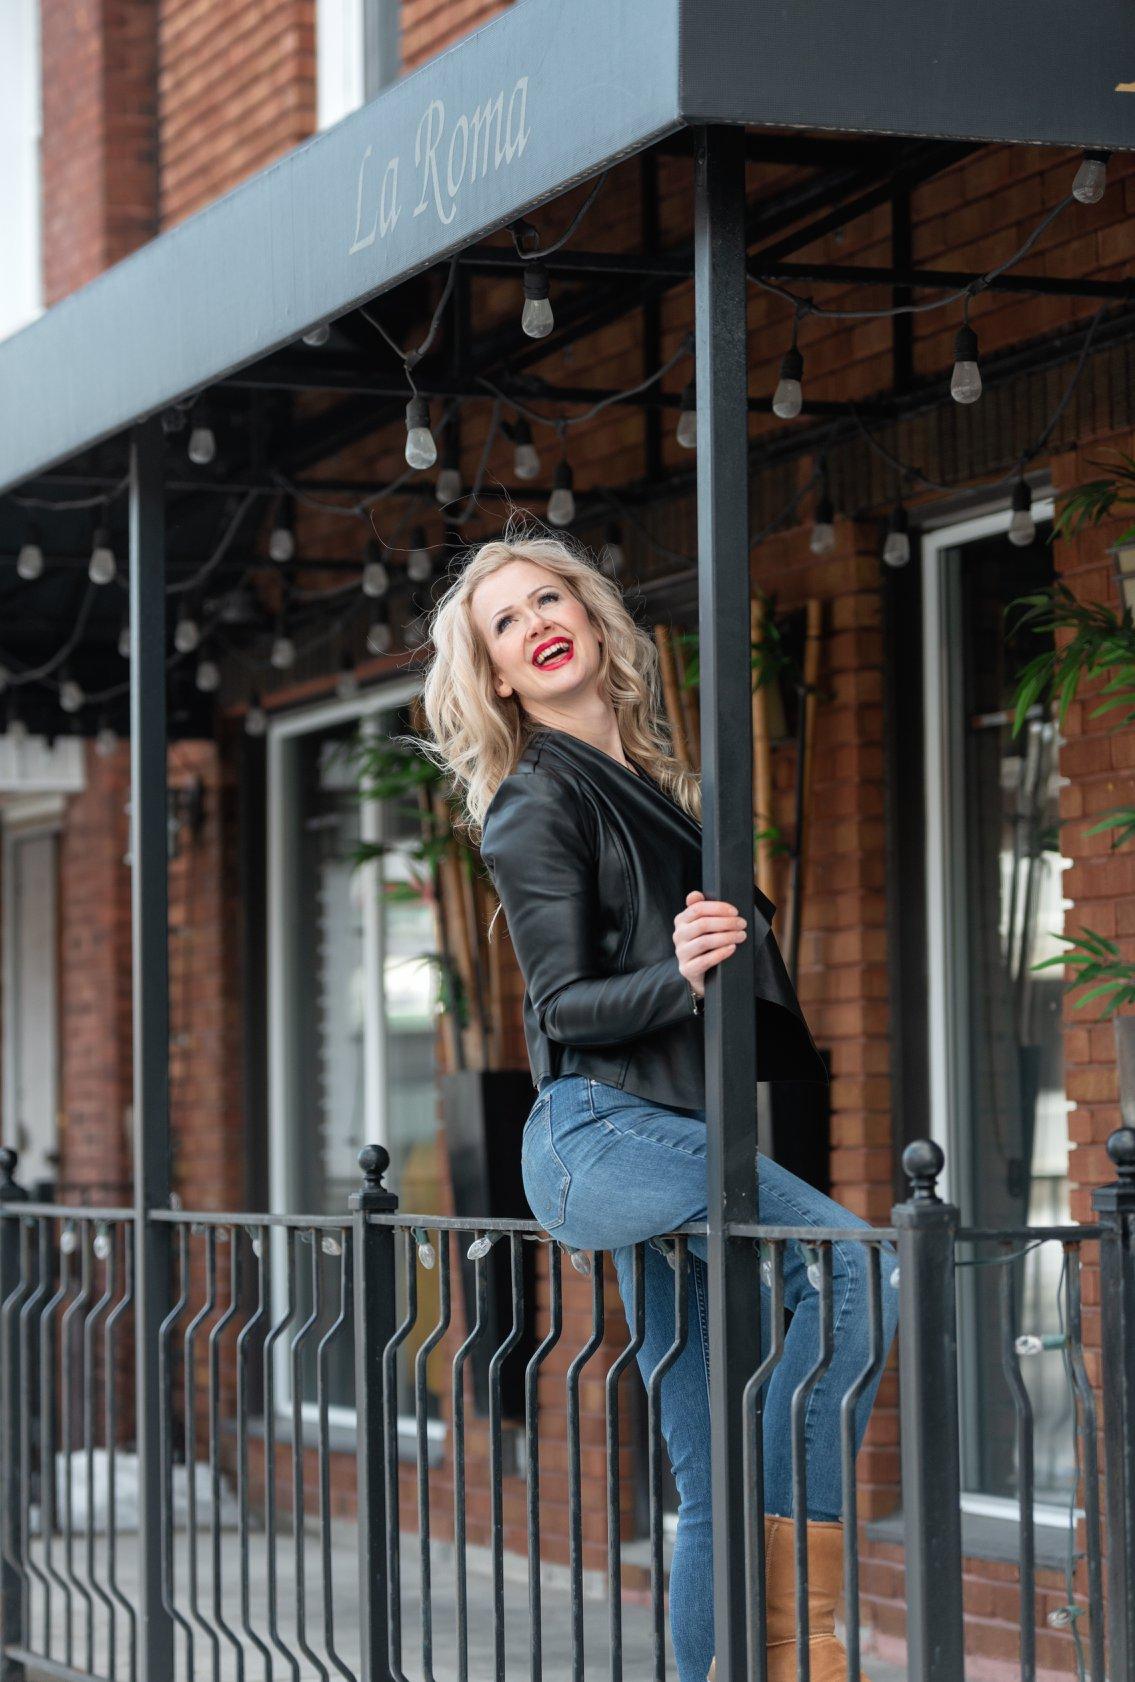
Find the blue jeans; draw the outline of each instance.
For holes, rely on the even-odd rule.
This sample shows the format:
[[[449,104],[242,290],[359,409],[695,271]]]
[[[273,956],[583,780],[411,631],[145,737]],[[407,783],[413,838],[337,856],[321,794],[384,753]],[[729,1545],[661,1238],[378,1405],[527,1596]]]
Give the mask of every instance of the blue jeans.
[[[535,1218],[555,1240],[572,1249],[613,1251],[620,1291],[629,1317],[632,1298],[633,1246],[707,1217],[705,1112],[669,1109],[582,1074],[544,1080],[524,1129],[522,1156],[524,1187]],[[714,1652],[706,1238],[689,1237],[689,1330],[684,1349],[661,1382],[661,1426],[679,1496],[678,1526],[670,1575],[670,1625],[680,1682],[703,1682]],[[856,1241],[832,1245],[833,1358],[807,1398],[805,1413],[807,1518],[837,1520],[841,1511],[840,1406],[844,1394],[869,1363],[868,1274],[871,1247]],[[764,1387],[762,1432],[766,1512],[792,1514],[790,1410],[793,1393],[815,1364],[819,1353],[819,1293],[808,1278],[808,1257],[794,1240],[784,1250],[784,1299],[791,1316],[781,1359]],[[759,1218],[767,1226],[869,1228],[864,1221],[757,1152]],[[645,1342],[637,1358],[645,1381],[674,1339],[674,1273],[663,1246],[645,1244]],[[891,1278],[897,1259],[891,1246],[882,1246],[881,1273],[884,1342],[888,1349],[897,1325],[898,1291]],[[861,1394],[855,1410],[854,1448],[858,1451],[878,1386],[877,1376]],[[767,1281],[762,1287],[762,1341],[767,1345],[771,1305]]]

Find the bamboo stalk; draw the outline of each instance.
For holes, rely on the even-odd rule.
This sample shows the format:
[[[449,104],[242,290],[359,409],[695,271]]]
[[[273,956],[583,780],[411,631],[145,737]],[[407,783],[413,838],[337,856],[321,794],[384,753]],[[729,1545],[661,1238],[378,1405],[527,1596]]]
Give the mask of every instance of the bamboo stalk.
[[[697,687],[687,684],[688,662],[687,652],[680,640],[676,640],[671,644],[678,678],[678,686],[690,763],[692,769],[700,772],[700,707]]]
[[[807,833],[808,802],[814,746],[816,697],[821,665],[823,604],[819,598],[809,598],[806,604],[805,636],[803,670],[802,720],[799,735],[797,774],[798,787],[796,832],[793,841],[785,943],[789,972],[795,984],[797,974],[802,912],[805,846]]]
[[[451,840],[439,864],[447,927],[451,934],[455,961],[469,1007],[469,1023],[462,1031],[464,1054],[463,1066],[475,1066],[475,1057],[469,1057],[470,1043],[479,1028],[473,957],[470,949],[468,924],[464,913],[459,864],[455,854],[455,844]],[[448,823],[448,806],[443,795],[434,792],[433,805],[439,833],[444,834]]]
[[[673,648],[671,643],[669,629],[665,624],[658,623],[653,626],[654,641],[658,652],[664,702],[672,739],[675,756],[683,766],[690,766],[690,758],[683,717]]]
[[[753,746],[753,808],[754,820],[760,830],[766,830],[771,826],[773,813],[771,740],[769,730],[767,693],[764,684],[753,688],[751,701]],[[769,897],[775,899],[772,880],[773,854],[771,841],[763,836],[757,843],[757,883]],[[754,594],[750,603],[750,642],[755,645],[761,641],[765,620],[765,607],[762,599]]]

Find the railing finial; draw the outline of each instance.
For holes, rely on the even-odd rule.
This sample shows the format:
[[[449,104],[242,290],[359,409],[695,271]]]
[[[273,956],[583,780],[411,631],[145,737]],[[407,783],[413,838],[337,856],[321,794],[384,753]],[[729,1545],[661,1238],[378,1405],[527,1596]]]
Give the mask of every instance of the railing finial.
[[[1120,1183],[1125,1186],[1135,1187],[1135,1127],[1122,1127],[1112,1132],[1106,1143],[1107,1154],[1116,1169]]]
[[[940,1202],[936,1188],[936,1181],[944,1166],[945,1158],[941,1147],[933,1140],[916,1140],[906,1147],[902,1155],[902,1167],[910,1183],[910,1202]]]
[[[18,1151],[11,1146],[1,1146],[0,1151],[0,1202],[18,1201],[26,1199],[27,1193],[15,1182],[15,1171],[18,1160]]]
[[[362,1187],[348,1197],[349,1207],[354,1210],[360,1209],[371,1212],[396,1209],[398,1199],[383,1182],[383,1177],[390,1166],[391,1159],[388,1150],[380,1144],[370,1143],[358,1152],[357,1161],[364,1177]]]

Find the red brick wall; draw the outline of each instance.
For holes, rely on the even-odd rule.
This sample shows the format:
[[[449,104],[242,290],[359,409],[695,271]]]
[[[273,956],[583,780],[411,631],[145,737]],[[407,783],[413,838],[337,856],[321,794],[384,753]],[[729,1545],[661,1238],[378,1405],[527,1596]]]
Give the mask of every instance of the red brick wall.
[[[151,238],[157,230],[157,159],[156,136],[157,8],[150,0],[41,0],[43,122],[43,256],[45,301],[51,306]]]

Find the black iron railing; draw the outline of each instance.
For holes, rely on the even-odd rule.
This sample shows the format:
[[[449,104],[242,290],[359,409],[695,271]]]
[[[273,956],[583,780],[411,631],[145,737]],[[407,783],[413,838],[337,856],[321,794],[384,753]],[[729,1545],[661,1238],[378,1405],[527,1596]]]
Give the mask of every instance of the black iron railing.
[[[365,1179],[342,1218],[151,1211],[173,1230],[171,1307],[159,1331],[160,1464],[146,1467],[133,1454],[136,1218],[132,1209],[31,1204],[12,1181],[13,1152],[0,1155],[0,1677],[136,1678],[142,1619],[169,1619],[178,1678],[362,1677],[369,1682],[559,1672],[612,1678],[649,1665],[659,1682],[673,1667],[667,1644],[660,1387],[689,1334],[687,1246],[696,1226],[669,1235],[675,1279],[673,1343],[646,1379],[649,1611],[624,1599],[626,1378],[644,1344],[644,1246],[636,1246],[625,1342],[612,1352],[604,1340],[609,1257],[566,1252],[531,1223],[470,1221],[401,1214],[382,1180],[387,1154],[373,1145],[359,1156]],[[990,1232],[967,1231],[934,1191],[942,1154],[932,1145],[911,1146],[904,1161],[913,1185],[891,1228],[803,1229],[737,1225],[731,1237],[758,1242],[771,1312],[767,1354],[743,1386],[747,1657],[751,1678],[766,1679],[761,1417],[765,1388],[783,1353],[785,1254],[807,1244],[820,1313],[815,1364],[794,1394],[790,1425],[796,1511],[807,1487],[804,1418],[808,1394],[833,1359],[832,1248],[861,1243],[868,1253],[870,1353],[841,1402],[844,1628],[850,1674],[859,1674],[861,1639],[853,1420],[856,1403],[886,1357],[881,1300],[898,1263],[902,1474],[910,1677],[929,1682],[963,1677],[956,1272],[977,1254],[1000,1266],[1001,1357],[1013,1411],[1020,1514],[1020,1675],[1034,1677],[1037,1616],[1032,1403],[1021,1369],[1032,1345],[1020,1329],[1016,1272],[1025,1251],[1045,1242],[1063,1248],[1063,1353],[1074,1398],[1081,1512],[1079,1585],[1068,1595],[1069,1667],[1096,1682],[1133,1675],[1132,1545],[1135,1534],[1135,1133],[1123,1129],[1108,1145],[1120,1177],[1095,1195],[1097,1225]],[[568,1558],[565,1587],[548,1586],[544,1402],[552,1370],[564,1386]],[[524,1549],[507,1549],[505,1403],[519,1361]],[[1086,1250],[1100,1268],[1103,1437],[1082,1344],[1081,1273]],[[582,1385],[601,1350],[605,1489],[589,1501]],[[584,1520],[596,1509],[605,1514],[607,1607],[601,1631],[586,1614]],[[351,1376],[352,1514],[340,1517],[333,1396]],[[588,1324],[565,1349],[564,1256],[591,1278]],[[473,1568],[468,1509],[484,1463],[489,1491],[487,1577]],[[160,1560],[142,1557],[135,1520],[149,1478],[161,1484]],[[808,1682],[807,1543],[796,1527],[797,1676]],[[521,1658],[505,1589],[518,1561],[528,1568]],[[431,1407],[448,1411],[448,1452],[439,1468],[429,1429]],[[440,1575],[434,1533],[441,1516],[452,1553]],[[472,1402],[477,1366],[488,1382],[485,1420]],[[538,1294],[528,1260],[543,1256]],[[473,1428],[486,1457],[469,1458]]]

